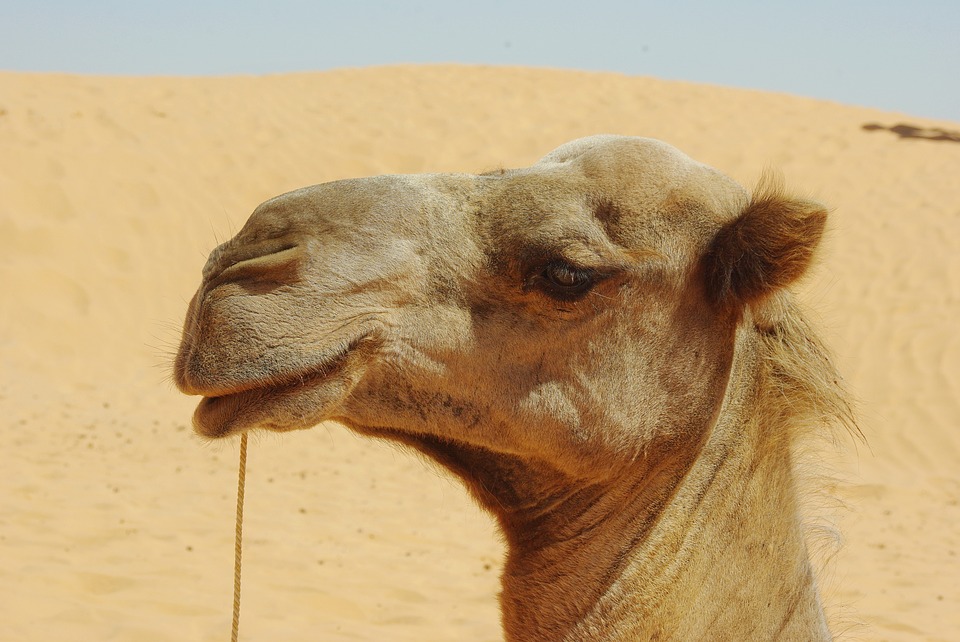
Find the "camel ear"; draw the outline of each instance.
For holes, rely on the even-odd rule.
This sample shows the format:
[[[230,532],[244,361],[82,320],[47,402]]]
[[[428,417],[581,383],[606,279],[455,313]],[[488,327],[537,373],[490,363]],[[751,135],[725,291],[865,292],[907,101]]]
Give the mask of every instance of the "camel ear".
[[[706,257],[707,294],[719,305],[738,307],[755,303],[792,283],[806,272],[822,236],[828,211],[818,203],[785,196],[779,182],[765,178],[739,217],[724,225],[715,236]]]

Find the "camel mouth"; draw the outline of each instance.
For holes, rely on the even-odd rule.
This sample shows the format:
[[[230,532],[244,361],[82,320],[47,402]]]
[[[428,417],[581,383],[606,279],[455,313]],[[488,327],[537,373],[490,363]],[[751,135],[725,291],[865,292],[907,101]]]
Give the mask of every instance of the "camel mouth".
[[[318,359],[316,365],[263,381],[243,382],[218,394],[203,395],[194,413],[193,424],[196,434],[206,438],[218,439],[255,428],[263,428],[275,431],[285,431],[308,428],[322,421],[325,409],[344,396],[344,385],[336,386],[338,381],[342,384],[349,378],[350,362],[359,360],[362,350],[358,348],[371,336],[366,333],[332,350]]]

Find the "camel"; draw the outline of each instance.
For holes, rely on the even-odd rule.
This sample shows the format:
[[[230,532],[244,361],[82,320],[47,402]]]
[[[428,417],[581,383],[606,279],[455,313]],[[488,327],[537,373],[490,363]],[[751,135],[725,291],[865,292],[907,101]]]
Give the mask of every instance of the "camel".
[[[236,236],[213,250],[189,307],[174,370],[181,392],[202,396],[193,419],[197,434],[217,439],[257,428],[286,432],[333,419],[362,434],[392,440],[430,456],[461,479],[479,504],[495,516],[507,544],[500,599],[504,635],[510,641],[595,640],[830,640],[808,548],[797,485],[797,440],[852,421],[840,378],[787,287],[808,271],[828,214],[822,205],[787,195],[777,181],[765,181],[751,194],[732,179],[657,140],[606,135],[567,142],[528,168],[469,174],[394,175],[345,180],[298,189],[260,204]]]

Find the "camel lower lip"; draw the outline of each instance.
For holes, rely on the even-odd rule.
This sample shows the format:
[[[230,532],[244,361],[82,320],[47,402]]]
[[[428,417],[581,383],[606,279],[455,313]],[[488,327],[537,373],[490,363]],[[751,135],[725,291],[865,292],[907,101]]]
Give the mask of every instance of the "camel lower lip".
[[[280,428],[271,424],[266,424],[264,418],[271,415],[270,409],[280,403],[284,399],[322,386],[339,372],[338,369],[308,377],[301,382],[284,385],[248,389],[225,395],[202,398],[194,413],[194,427],[197,433],[206,437],[217,438],[224,437],[256,427]]]
[[[232,432],[229,428],[231,423],[230,419],[238,414],[243,405],[241,397],[246,393],[236,393],[238,394],[215,397],[204,397],[198,405],[195,411],[193,420],[195,431],[202,436],[214,438],[227,436]]]

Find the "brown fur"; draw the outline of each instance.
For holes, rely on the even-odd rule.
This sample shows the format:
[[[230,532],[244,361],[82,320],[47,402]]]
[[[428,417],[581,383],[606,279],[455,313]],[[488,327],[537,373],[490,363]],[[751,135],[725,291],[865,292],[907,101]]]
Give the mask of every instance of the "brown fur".
[[[482,174],[379,177],[320,185],[281,196],[260,206],[239,234],[212,254],[187,317],[174,375],[183,392],[205,395],[193,420],[200,435],[220,437],[255,428],[290,430],[336,419],[362,434],[395,440],[429,456],[461,478],[479,502],[497,518],[508,544],[501,599],[505,635],[515,641],[752,639],[829,640],[808,550],[797,485],[799,438],[852,422],[840,379],[786,288],[806,271],[823,231],[824,208],[764,187],[752,199],[732,180],[655,140],[600,136],[567,143],[530,168]]]

